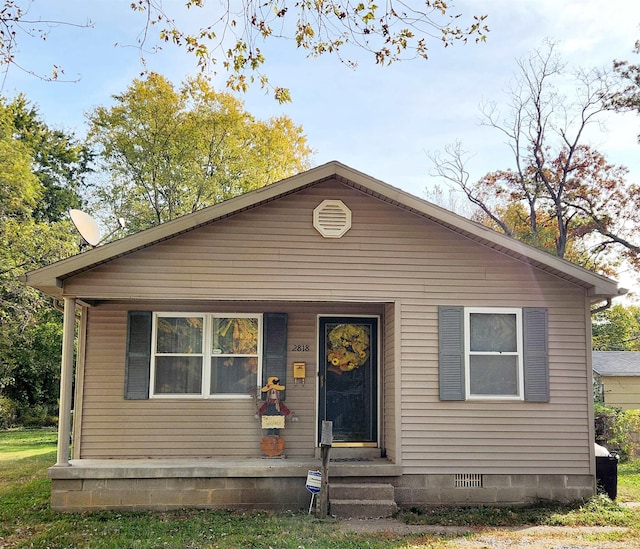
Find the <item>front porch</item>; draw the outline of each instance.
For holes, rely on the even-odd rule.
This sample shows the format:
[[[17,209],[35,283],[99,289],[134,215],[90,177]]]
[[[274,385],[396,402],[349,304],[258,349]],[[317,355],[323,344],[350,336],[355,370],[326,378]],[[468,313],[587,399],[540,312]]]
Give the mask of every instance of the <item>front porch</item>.
[[[71,460],[68,466],[55,466],[49,469],[49,476],[52,480],[52,506],[53,510],[69,512],[110,509],[135,510],[166,510],[187,507],[214,509],[250,509],[295,510],[308,508],[311,495],[305,487],[308,471],[321,469],[321,459],[250,459],[134,459],[120,460],[98,459]],[[362,461],[342,461],[349,458],[336,457],[329,465],[329,478],[331,482],[371,483],[392,482],[393,478],[401,476],[402,467],[381,458]]]

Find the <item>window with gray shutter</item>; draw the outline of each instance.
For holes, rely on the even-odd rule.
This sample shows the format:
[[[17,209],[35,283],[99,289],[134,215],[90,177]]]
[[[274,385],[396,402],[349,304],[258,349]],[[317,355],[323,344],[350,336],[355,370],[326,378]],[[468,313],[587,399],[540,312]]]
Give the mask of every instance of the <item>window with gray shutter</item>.
[[[465,400],[465,384],[463,318],[464,307],[439,306],[439,366],[440,400]]]
[[[263,317],[264,326],[263,357],[263,381],[262,386],[265,386],[269,377],[275,376],[280,380],[280,384],[286,386],[287,344],[287,313],[265,313]],[[280,392],[280,399],[285,400],[286,394],[286,390]],[[262,393],[264,399],[267,393]]]
[[[550,402],[548,363],[548,329],[547,308],[523,308],[524,339],[524,364],[525,400],[533,402]]]
[[[465,380],[464,315],[464,308],[459,306],[439,306],[439,387],[441,400],[466,400]],[[546,308],[522,308],[523,339],[523,356],[524,400],[531,402],[550,402],[548,351],[548,312]]]

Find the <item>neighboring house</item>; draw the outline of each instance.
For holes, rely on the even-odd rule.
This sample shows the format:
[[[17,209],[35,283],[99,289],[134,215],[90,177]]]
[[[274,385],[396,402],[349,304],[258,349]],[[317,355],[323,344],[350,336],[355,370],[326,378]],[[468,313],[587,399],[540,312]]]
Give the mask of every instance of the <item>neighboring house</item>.
[[[333,424],[329,497],[339,484],[388,486],[397,505],[524,503],[539,499],[574,500],[594,494],[595,472],[590,332],[590,305],[619,295],[618,283],[500,234],[334,161],[296,176],[29,273],[25,282],[65,303],[58,462],[50,471],[53,508],[68,511],[104,508],[305,508],[310,500],[304,484],[309,470],[320,468],[319,449],[323,419]],[[263,459],[254,395],[267,385],[285,387],[280,398],[299,420],[285,426],[286,459]],[[71,400],[75,365],[74,423],[71,429]],[[74,329],[78,326],[77,361],[74,366]]]
[[[594,351],[592,359],[593,370],[598,379],[603,400],[606,405],[626,410],[633,409],[640,409],[640,352],[622,351]]]

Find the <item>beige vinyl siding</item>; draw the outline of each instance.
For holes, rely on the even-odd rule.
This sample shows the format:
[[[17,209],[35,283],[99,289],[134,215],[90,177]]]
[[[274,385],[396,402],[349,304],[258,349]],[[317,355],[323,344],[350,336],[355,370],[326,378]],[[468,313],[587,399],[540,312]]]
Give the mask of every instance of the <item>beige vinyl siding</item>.
[[[395,355],[400,361],[395,376],[383,366],[385,421],[392,411],[401,416],[401,433],[393,433],[393,419],[384,428],[385,441],[406,473],[500,472],[589,474],[588,400],[592,394],[586,366],[586,299],[584,289],[500,254],[435,223],[331,180],[123,257],[65,281],[65,294],[89,299],[154,300],[252,300],[291,303],[289,342],[296,340],[316,322],[295,316],[326,311],[318,304],[334,301],[329,313],[346,313],[348,303],[396,303],[394,322],[383,322],[384,361]],[[483,307],[547,307],[549,311],[551,402],[545,404],[518,402],[441,402],[438,398],[438,304]],[[113,339],[99,360],[117,373],[91,380],[92,399],[85,395],[84,456],[108,454],[114,442],[99,430],[140,413],[136,435],[148,430],[144,443],[127,436],[131,421],[120,431],[126,450],[141,457],[175,428],[163,428],[161,416],[183,412],[189,418],[200,418],[197,429],[229,429],[231,419],[238,422],[238,441],[220,440],[220,447],[210,448],[212,437],[194,438],[187,450],[197,455],[227,452],[239,454],[254,452],[259,433],[252,421],[249,403],[187,402],[122,403],[123,341],[126,319],[122,311],[107,328]],[[315,380],[299,390],[287,391],[287,403],[302,419],[285,433],[292,456],[313,453],[315,423],[307,418],[315,412]],[[352,229],[341,239],[323,239],[312,226],[312,210],[324,199],[341,199],[352,211]],[[99,386],[104,380],[110,395],[100,411],[88,409],[99,404]],[[90,352],[85,375],[90,378],[96,359]],[[394,325],[401,333],[388,333]],[[398,349],[387,347],[397,341]],[[389,444],[398,439],[400,447]]]
[[[341,193],[314,188],[251,211],[246,212],[113,261],[65,282],[65,292],[73,295],[112,298],[143,297],[147,298],[200,299],[213,294],[218,298],[242,299],[249,294],[266,299],[353,300],[361,298],[387,298],[390,283],[394,286],[393,293],[421,296],[427,285],[433,287],[457,281],[459,287],[465,287],[470,275],[459,266],[468,264],[474,278],[485,279],[485,266],[474,266],[468,253],[469,241],[457,252],[451,241],[459,242],[459,237],[419,218],[340,185]],[[356,216],[352,229],[342,239],[323,239],[311,225],[311,211],[330,192],[335,196],[341,194]],[[449,255],[454,263],[438,262],[438,255]],[[482,261],[484,250],[476,250],[474,255]],[[413,234],[417,226],[422,227],[422,234]],[[448,235],[442,243],[440,233]]]
[[[422,305],[403,305],[404,320],[402,365],[403,369],[403,464],[406,469],[421,473],[485,473],[496,470],[514,473],[531,473],[543,471],[588,474],[590,465],[589,452],[588,389],[590,382],[587,375],[584,330],[579,329],[585,322],[583,310],[561,307],[566,298],[557,295],[558,308],[550,306],[554,301],[549,298],[550,368],[551,401],[547,404],[520,402],[442,402],[438,396],[437,310],[433,307],[428,315]],[[500,302],[483,301],[482,305],[505,305],[532,306],[530,302]],[[459,298],[447,304],[468,304]],[[571,312],[574,320],[561,318]]]
[[[140,310],[203,312],[284,312],[288,314],[288,340],[286,404],[299,419],[295,422],[288,422],[282,434],[287,442],[286,454],[291,457],[312,457],[315,452],[317,355],[316,312],[336,313],[335,305],[321,305],[311,308],[309,304],[269,303],[251,304],[203,302],[137,302],[100,305],[89,309],[82,419],[81,458],[242,457],[259,457],[262,432],[255,416],[255,405],[252,399],[174,399],[124,400],[124,380],[127,310]],[[381,314],[382,306],[375,304],[353,304],[339,310],[348,314]],[[290,366],[294,362],[306,361],[308,375],[304,383],[294,384]],[[308,345],[309,351],[292,351],[293,345]]]
[[[604,395],[605,403],[609,406],[620,408],[623,410],[640,409],[640,376],[607,376],[601,378],[604,388]]]

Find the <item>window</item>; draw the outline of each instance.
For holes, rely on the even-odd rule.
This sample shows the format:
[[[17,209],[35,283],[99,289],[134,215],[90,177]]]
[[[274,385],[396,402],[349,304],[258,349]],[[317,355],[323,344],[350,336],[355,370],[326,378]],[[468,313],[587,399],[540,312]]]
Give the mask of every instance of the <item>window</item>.
[[[222,314],[155,313],[153,317],[152,346],[150,377],[150,392],[152,397],[194,397],[249,396],[250,391],[257,387],[261,372],[261,315]]]
[[[467,398],[501,398],[522,399],[523,390],[522,328],[521,309],[489,309],[465,308],[465,373]]]
[[[523,400],[529,402],[546,403],[550,401],[548,329],[548,310],[542,307],[506,308],[467,308],[457,305],[443,305],[438,307],[439,394],[442,401],[492,399]]]
[[[217,317],[213,316],[211,324],[212,344],[210,390],[210,394],[248,394],[250,390],[257,386],[257,374],[260,361],[259,348],[259,335],[261,331],[258,317],[243,317],[233,316]]]

